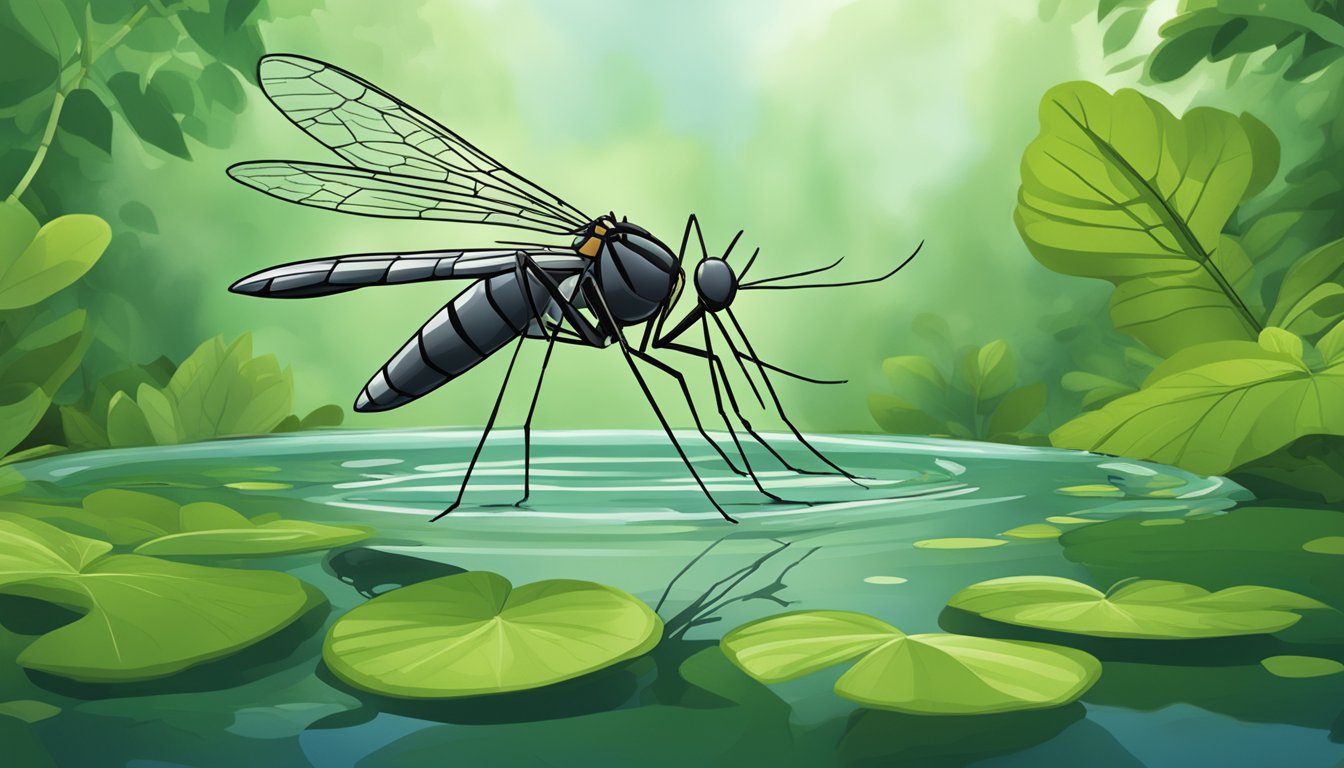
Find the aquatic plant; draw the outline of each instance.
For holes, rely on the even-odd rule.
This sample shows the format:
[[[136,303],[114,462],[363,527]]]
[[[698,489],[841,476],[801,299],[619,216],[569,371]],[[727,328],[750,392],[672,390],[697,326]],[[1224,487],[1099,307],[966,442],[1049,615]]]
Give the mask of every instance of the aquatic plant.
[[[864,614],[841,611],[802,611],[778,615],[743,625],[724,636],[720,646],[731,661],[754,678],[767,683],[785,682],[858,657],[859,661],[838,679],[834,692],[865,706],[914,714],[983,714],[1060,706],[1076,700],[1101,676],[1101,663],[1084,651],[1041,643],[1000,640],[945,633],[907,635],[883,621]]]
[[[135,554],[162,556],[267,556],[328,549],[365,539],[373,532],[364,526],[335,526],[300,520],[283,520],[275,513],[249,519],[230,507],[216,502],[196,502],[180,505],[169,499],[141,492],[110,488],[98,491],[85,497],[80,507],[28,502],[10,503],[6,508],[78,534],[85,534],[118,546],[134,547]]]
[[[402,587],[374,598],[343,615],[330,629],[323,647],[323,659],[335,675],[352,686],[375,693],[401,698],[454,698],[531,689],[578,677],[642,655],[657,645],[662,635],[662,621],[647,605],[621,590],[587,581],[546,580],[514,588],[504,577],[485,571],[471,571]]]
[[[1289,628],[1302,619],[1298,611],[1328,608],[1322,602],[1285,590],[1260,586],[1234,586],[1212,593],[1197,586],[1178,582],[1136,579],[1119,582],[1106,593],[1072,579],[1044,576],[1023,576],[988,580],[963,589],[949,600],[948,606],[991,620],[1046,630],[1099,637],[1184,640],[1274,633]]]
[[[273,355],[252,357],[251,334],[245,333],[227,345],[221,336],[205,341],[176,368],[165,359],[146,366],[131,366],[103,380],[78,403],[59,408],[65,437],[72,447],[88,448],[175,444],[223,436],[261,434],[340,425],[344,413],[335,405],[322,406],[303,418],[291,413],[294,386],[290,369],[282,369]]]
[[[161,677],[233,653],[279,631],[312,607],[309,593],[300,580],[280,572],[203,567],[138,555],[112,554],[110,543],[71,534],[43,522],[18,515],[0,514],[0,593],[34,599],[81,611],[82,617],[39,636],[17,656],[21,666],[84,682],[123,682]]]
[[[1043,443],[1045,438],[1025,431],[1045,409],[1047,393],[1045,383],[1036,383],[1019,386],[1015,354],[1005,340],[994,340],[980,347],[968,347],[961,350],[949,376],[932,358],[918,355],[905,355],[886,358],[882,370],[898,395],[876,394],[868,396],[869,409],[879,425],[888,432],[982,439],[1014,443]]]

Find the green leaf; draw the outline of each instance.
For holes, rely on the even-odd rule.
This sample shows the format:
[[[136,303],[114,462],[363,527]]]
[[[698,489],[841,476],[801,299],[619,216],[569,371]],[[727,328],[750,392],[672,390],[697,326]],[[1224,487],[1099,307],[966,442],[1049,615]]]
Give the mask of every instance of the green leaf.
[[[947,605],[995,621],[1045,630],[1101,637],[1148,639],[1199,639],[1273,633],[1294,625],[1301,618],[1295,611],[1326,607],[1319,602],[1288,591],[1258,586],[1233,587],[1212,593],[1194,585],[1168,581],[1136,580],[1117,584],[1108,595],[1074,580],[1045,576],[1024,576],[989,580],[965,588],[952,597]]]
[[[947,390],[947,382],[935,363],[926,356],[893,356],[883,361],[882,368],[884,374],[897,394],[903,398],[923,408],[943,401]]]
[[[153,539],[142,544],[134,550],[138,554],[161,556],[266,556],[329,549],[362,540],[370,536],[371,530],[360,527],[342,527],[295,520],[280,520],[254,525],[244,518],[242,524],[224,527],[190,530]]]
[[[1081,650],[1048,644],[937,633],[913,635],[893,640],[859,661],[835,683],[836,694],[868,707],[920,715],[977,715],[1054,707],[1070,703],[1084,694],[1101,677],[1101,663]]]
[[[43,225],[23,251],[12,258],[0,252],[0,310],[10,310],[34,305],[67,287],[86,273],[103,253],[111,239],[110,227],[96,215],[72,214],[59,217]]]
[[[1084,652],[1036,643],[997,640],[945,634],[906,635],[885,622],[864,614],[841,611],[796,611],[752,622],[727,633],[719,644],[727,658],[752,677],[767,684],[788,681],[858,657],[862,657],[835,685],[836,694],[870,707],[919,714],[980,714],[1057,706],[1077,699],[1100,677],[1100,663]]]
[[[224,64],[217,62],[210,62],[203,68],[199,83],[199,87],[206,98],[215,103],[236,114],[241,112],[246,102],[246,96],[235,74]]]
[[[1251,146],[1241,123],[1232,114],[1209,108],[1195,108],[1179,120],[1157,102],[1126,88],[1113,95],[1090,83],[1078,82],[1053,87],[1041,101],[1041,132],[1025,152],[1015,222],[1030,251],[1042,264],[1060,273],[1108,280],[1118,287],[1111,306],[1116,324],[1162,356],[1199,341],[1254,338],[1259,325],[1233,288],[1238,277],[1222,271],[1249,273],[1244,254],[1221,231],[1250,185],[1253,169]]]
[[[1302,545],[1303,550],[1309,552],[1319,554],[1340,555],[1344,555],[1344,536],[1327,536],[1314,539],[1307,542]]]
[[[245,333],[227,347],[220,337],[206,341],[185,360],[174,373],[168,385],[168,393],[175,403],[184,440],[196,440],[226,435],[270,433],[292,410],[292,378],[289,370],[282,371],[273,356],[251,357],[251,336]]]
[[[152,210],[146,204],[136,201],[128,201],[121,206],[119,213],[121,220],[127,225],[146,233],[155,234],[159,232],[156,218]]]
[[[145,415],[135,400],[124,392],[118,392],[112,398],[109,404],[106,426],[109,443],[112,447],[127,447],[156,445],[154,434],[151,430]]]
[[[1145,9],[1134,9],[1121,14],[1109,26],[1103,36],[1102,43],[1102,51],[1108,56],[1125,48],[1133,39],[1145,15]]]
[[[1007,541],[1000,539],[996,539],[969,537],[951,537],[920,540],[913,543],[913,547],[920,549],[980,549],[991,548],[1006,545]]]
[[[814,610],[781,614],[752,622],[734,629],[721,639],[720,647],[731,661],[758,681],[776,683],[794,679],[854,658],[877,648],[905,634],[885,622],[862,613]]]
[[[122,71],[108,78],[108,85],[133,131],[144,141],[169,153],[185,159],[190,159],[190,154],[185,144],[181,129],[174,117],[167,99],[151,85],[145,91],[141,91],[137,75]]]
[[[238,30],[259,5],[260,0],[227,0],[224,16],[225,29]]]
[[[77,136],[105,152],[112,153],[112,114],[92,90],[81,88],[66,96],[66,104],[60,110],[60,128],[72,136]]]
[[[1278,139],[1268,126],[1249,112],[1244,112],[1239,115],[1238,119],[1245,133],[1251,149],[1253,162],[1250,180],[1242,199],[1244,201],[1263,191],[1277,175],[1281,157],[1281,148]]]
[[[14,718],[27,723],[33,723],[48,719],[60,713],[60,707],[36,700],[15,700],[11,701],[0,702],[0,716]]]
[[[1334,325],[1344,314],[1344,239],[1338,239],[1315,249],[1294,263],[1285,275],[1273,310],[1268,323],[1290,329],[1299,334],[1314,334]]]
[[[87,316],[85,310],[75,310],[48,322],[46,313],[33,314],[33,323],[24,325],[15,321],[9,328],[16,335],[12,347],[0,353],[0,380],[35,384],[49,394],[54,395],[79,364],[91,340],[91,334],[87,332],[86,322]]]
[[[1039,524],[1029,524],[1013,528],[1000,534],[1008,538],[1023,540],[1032,540],[1055,539],[1061,535],[1062,531],[1052,525]]]
[[[6,454],[25,439],[37,425],[50,406],[50,397],[41,389],[30,384],[21,386],[0,389],[0,455]]]
[[[136,401],[139,411],[143,416],[152,440],[151,444],[162,445],[171,445],[180,442],[180,430],[175,405],[161,391],[147,384],[141,384],[137,392]]]
[[[1265,669],[1277,677],[1286,678],[1310,678],[1326,676],[1344,672],[1344,664],[1334,659],[1291,655],[1281,655],[1265,658],[1260,663]]]
[[[302,419],[298,425],[298,429],[305,430],[336,427],[342,423],[344,416],[342,408],[338,405],[328,404],[315,409]]]
[[[466,572],[398,588],[359,605],[336,621],[327,635],[322,658],[335,675],[354,687],[384,695],[406,698],[452,698],[530,689],[578,677],[651,651],[661,637],[662,622],[647,605],[620,590],[590,582],[552,579],[514,588],[502,576],[487,572]]]
[[[24,206],[16,201],[8,200],[0,204],[0,264],[10,264],[17,261],[36,236],[40,228],[38,221]]]
[[[987,429],[988,435],[992,436],[1018,432],[1024,429],[1041,414],[1046,405],[1047,389],[1045,383],[1038,383],[1011,390],[996,406],[990,418]]]
[[[211,568],[176,563],[135,555],[108,555],[111,544],[66,533],[42,522],[15,516],[0,516],[0,592],[72,607],[85,615],[36,639],[17,657],[21,666],[85,682],[123,682],[161,677],[235,652],[285,627],[306,610],[309,599],[301,581],[279,572]]]
[[[977,350],[968,351],[959,363],[957,372],[959,383],[979,402],[990,400],[1003,394],[1011,388],[1016,378],[1016,364],[1007,342],[995,339]]]
[[[948,434],[947,426],[943,422],[921,410],[916,406],[899,398],[881,394],[875,394],[868,397],[869,409],[878,425],[884,430],[896,434],[929,435]]]
[[[1269,454],[1302,437],[1315,434],[1344,435],[1344,361],[1338,360],[1314,371],[1304,364],[1284,331],[1268,331],[1265,345],[1221,341],[1184,350],[1158,368],[1143,389],[1069,421],[1050,434],[1053,445],[1152,460],[1207,474],[1220,474]]]
[[[32,40],[58,60],[64,62],[74,53],[79,43],[79,35],[69,12],[63,3],[46,0],[9,0],[9,8],[15,19]]]

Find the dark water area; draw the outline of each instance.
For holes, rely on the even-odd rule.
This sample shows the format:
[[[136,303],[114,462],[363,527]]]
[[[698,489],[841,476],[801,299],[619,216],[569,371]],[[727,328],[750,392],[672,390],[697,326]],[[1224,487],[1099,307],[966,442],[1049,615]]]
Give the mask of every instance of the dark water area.
[[[222,563],[285,570],[317,588],[329,604],[254,648],[164,680],[118,686],[74,684],[32,672],[24,685],[63,710],[33,729],[59,765],[259,765],[368,766],[437,764],[468,759],[479,765],[1069,765],[1336,765],[1344,756],[1338,737],[1342,685],[1328,678],[1291,681],[1268,677],[1244,643],[1218,647],[1246,663],[1209,680],[1209,658],[1150,665],[1142,650],[1114,647],[1102,680],[1081,702],[1053,710],[977,717],[917,717],[861,709],[831,693],[837,670],[774,686],[686,692],[670,682],[731,627],[785,610],[834,609],[871,613],[908,633],[962,629],[944,607],[954,593],[973,582],[1005,576],[1053,575],[1094,582],[1087,569],[1064,556],[1057,532],[1123,518],[1164,526],[1220,515],[1251,495],[1225,478],[1198,476],[1170,467],[1085,453],[918,438],[818,435],[816,445],[864,481],[783,471],[764,454],[750,456],[771,491],[800,503],[765,503],[747,479],[730,473],[706,444],[687,437],[691,457],[738,526],[715,513],[661,434],[638,432],[547,432],[534,435],[531,498],[523,509],[511,506],[522,494],[521,434],[501,431],[485,450],[461,508],[430,524],[456,493],[478,435],[443,431],[341,431],[60,456],[19,465],[31,484],[58,500],[112,487],[150,491],[179,500],[218,500],[252,516],[271,511],[316,522],[371,525],[375,537],[335,551]],[[325,625],[374,594],[465,569],[495,571],[517,585],[552,577],[592,580],[624,589],[657,609],[671,629],[697,599],[731,584],[712,612],[670,634],[656,653],[599,674],[532,692],[436,703],[392,700],[353,690],[325,671],[320,658]],[[821,467],[802,446],[780,436],[784,458],[806,469]],[[25,636],[7,626],[4,645],[21,648]]]

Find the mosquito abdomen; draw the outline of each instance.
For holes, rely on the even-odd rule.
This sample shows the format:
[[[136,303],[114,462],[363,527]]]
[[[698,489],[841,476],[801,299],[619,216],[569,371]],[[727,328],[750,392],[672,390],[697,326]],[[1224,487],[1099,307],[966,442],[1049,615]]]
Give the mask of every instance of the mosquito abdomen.
[[[398,407],[422,396],[466,372],[524,332],[532,318],[532,306],[542,309],[548,305],[549,297],[544,288],[532,278],[528,278],[531,302],[513,273],[477,281],[441,309],[374,375],[357,398],[354,409],[361,412],[384,411]]]

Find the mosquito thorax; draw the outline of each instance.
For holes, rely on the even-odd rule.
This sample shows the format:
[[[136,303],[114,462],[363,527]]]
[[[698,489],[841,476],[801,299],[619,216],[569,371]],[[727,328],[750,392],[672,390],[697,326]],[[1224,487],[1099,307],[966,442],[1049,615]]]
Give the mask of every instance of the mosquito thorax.
[[[710,312],[718,312],[730,306],[738,290],[738,280],[731,266],[722,258],[708,258],[701,261],[695,270],[694,279],[696,289],[702,303]]]

